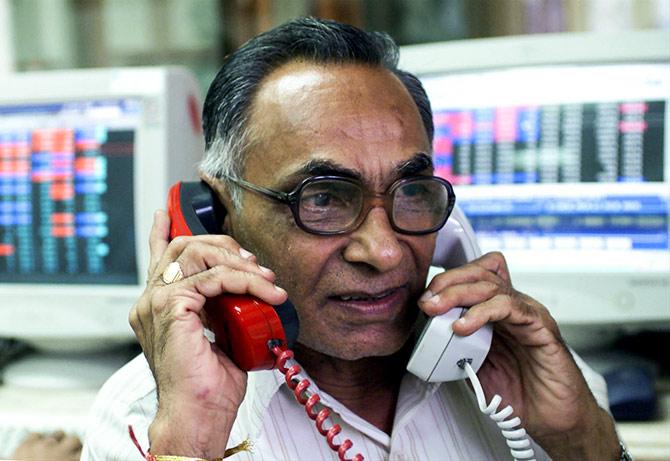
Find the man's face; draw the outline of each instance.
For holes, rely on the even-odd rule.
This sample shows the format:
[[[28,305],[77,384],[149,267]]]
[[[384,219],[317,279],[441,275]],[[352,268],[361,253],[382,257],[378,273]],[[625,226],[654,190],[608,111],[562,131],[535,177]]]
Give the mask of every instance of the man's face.
[[[259,262],[275,271],[278,285],[286,289],[299,314],[300,322],[299,342],[319,352],[348,360],[394,353],[406,342],[417,315],[416,300],[423,289],[435,242],[435,235],[411,236],[395,233],[383,207],[372,208],[358,229],[344,235],[320,236],[307,233],[296,226],[289,207],[252,192],[244,191],[242,216],[230,220],[230,231],[242,245],[257,255]],[[345,173],[357,176],[368,190],[380,194],[404,174],[400,168],[422,152],[430,152],[430,145],[415,104],[400,81],[387,70],[358,65],[320,65],[295,61],[277,69],[263,82],[254,100],[250,122],[255,137],[245,168],[244,179],[267,188],[289,192],[308,176]],[[429,168],[418,173],[430,174]]]

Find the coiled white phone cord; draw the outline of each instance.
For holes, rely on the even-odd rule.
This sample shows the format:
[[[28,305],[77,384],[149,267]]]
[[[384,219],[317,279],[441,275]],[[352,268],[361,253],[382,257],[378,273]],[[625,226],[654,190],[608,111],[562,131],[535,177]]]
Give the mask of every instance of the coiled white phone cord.
[[[513,412],[513,408],[509,405],[500,411],[497,411],[502,399],[499,395],[495,395],[487,406],[484,393],[481,385],[475,373],[468,360],[462,360],[457,363],[462,368],[464,368],[474,389],[480,410],[491,418],[498,425],[515,461],[524,460],[535,461],[534,456],[534,452],[530,445],[530,441],[527,436],[525,429],[520,427],[521,421],[518,416],[508,420],[507,419]]]

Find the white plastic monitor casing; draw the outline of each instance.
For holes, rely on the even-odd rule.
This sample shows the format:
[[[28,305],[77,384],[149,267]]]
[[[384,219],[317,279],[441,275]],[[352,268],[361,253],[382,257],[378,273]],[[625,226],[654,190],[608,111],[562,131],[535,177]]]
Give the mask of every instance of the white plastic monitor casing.
[[[132,207],[135,225],[134,231],[138,280],[132,285],[0,284],[0,336],[22,339],[43,349],[62,350],[107,348],[112,344],[131,341],[135,337],[128,323],[128,313],[144,288],[149,258],[147,242],[155,210],[165,208],[168,188],[175,181],[196,179],[197,164],[204,153],[204,143],[200,125],[201,91],[194,77],[188,70],[178,67],[157,67],[153,68],[119,68],[20,73],[0,77],[0,105],[63,103],[77,101],[131,98],[140,100],[142,105],[142,120],[135,135],[134,170],[134,203],[129,203],[126,197],[118,197],[118,207]]]
[[[460,360],[467,360],[475,371],[480,368],[489,350],[492,338],[492,325],[486,325],[469,336],[458,336],[453,333],[452,323],[460,318],[465,312],[464,308],[451,308],[447,313],[429,319],[416,344],[407,366],[408,370],[425,381],[441,382],[465,379],[467,374],[459,365]],[[432,265],[440,267],[437,271],[431,270],[429,280],[442,270],[458,267],[480,256],[480,252],[472,228],[460,209],[456,206],[446,225],[439,231]]]
[[[639,30],[610,33],[599,32],[550,34],[455,41],[401,47],[399,68],[415,73],[420,79],[441,75],[476,76],[486,72],[527,67],[577,66],[583,68],[594,65],[637,63],[661,64],[670,67],[670,30]],[[542,268],[535,270],[518,269],[510,264],[511,276],[516,288],[531,295],[548,307],[565,332],[571,329],[580,333],[582,327],[628,328],[633,331],[637,328],[670,328],[670,270],[626,270],[628,260],[619,260],[615,264],[605,263],[598,269],[582,269],[583,260],[577,257],[569,269],[552,267],[550,259],[542,257]],[[666,121],[665,144],[665,185],[670,181],[670,129]],[[502,87],[489,88],[484,90],[505,93]],[[670,104],[666,103],[666,118],[670,120]],[[564,92],[571,88],[557,88]],[[630,89],[622,87],[622,94]]]

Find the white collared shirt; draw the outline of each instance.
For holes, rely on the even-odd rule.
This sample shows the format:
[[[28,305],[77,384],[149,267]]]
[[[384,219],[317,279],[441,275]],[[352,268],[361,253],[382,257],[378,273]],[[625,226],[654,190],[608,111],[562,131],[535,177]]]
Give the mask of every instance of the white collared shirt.
[[[331,421],[342,425],[342,433],[334,439],[339,444],[346,438],[352,439],[353,447],[346,453],[349,459],[359,452],[368,460],[506,460],[512,458],[498,427],[486,416],[479,412],[474,396],[464,381],[445,383],[425,383],[407,372],[401,385],[392,432],[390,436],[355,414],[331,396],[312,385],[309,389],[319,393],[322,403],[331,409]],[[337,454],[330,450],[324,437],[317,432],[313,421],[307,417],[303,406],[298,404],[279,371],[249,372],[247,391],[234,425],[228,445],[232,447],[248,438],[253,446],[253,452],[241,452],[228,459],[236,460],[338,460]],[[149,446],[147,432],[157,410],[155,382],[144,356],[140,355],[116,373],[102,388],[92,410],[92,416],[82,455],[82,461],[130,461],[143,459],[127,433],[130,424],[145,451]],[[601,406],[607,408],[605,381],[576,357],[585,377]],[[532,443],[536,460],[549,460],[548,456],[537,444]]]

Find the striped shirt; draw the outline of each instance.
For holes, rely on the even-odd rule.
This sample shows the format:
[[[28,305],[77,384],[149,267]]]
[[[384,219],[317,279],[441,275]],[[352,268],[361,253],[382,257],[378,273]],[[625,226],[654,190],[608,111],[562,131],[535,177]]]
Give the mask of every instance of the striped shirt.
[[[499,428],[486,416],[480,413],[473,393],[464,381],[441,383],[425,383],[407,372],[402,381],[391,436],[382,431],[351,411],[331,396],[312,385],[310,389],[319,393],[322,403],[331,409],[331,421],[342,426],[342,433],[334,440],[339,443],[348,437],[354,445],[347,453],[348,458],[359,452],[368,460],[512,460]],[[249,373],[247,391],[238,413],[228,445],[232,447],[248,438],[252,443],[253,452],[240,452],[229,459],[237,460],[338,460],[337,454],[328,447],[327,443],[283,381],[283,375],[274,370]],[[129,461],[142,459],[128,435],[127,426],[131,424],[144,450],[149,446],[147,431],[156,414],[157,404],[155,382],[144,356],[140,355],[115,374],[102,388],[92,410],[92,422],[85,439],[82,461]],[[575,357],[600,405],[607,409],[605,381]],[[546,453],[532,441],[537,460],[548,460]]]

